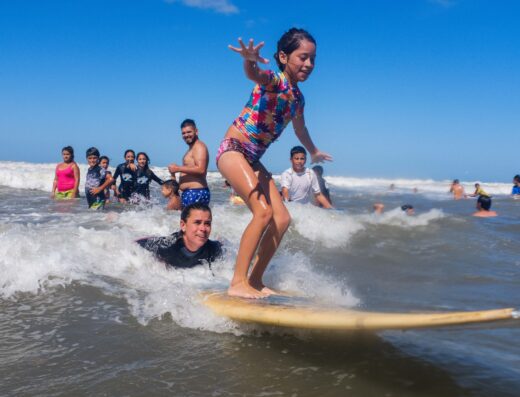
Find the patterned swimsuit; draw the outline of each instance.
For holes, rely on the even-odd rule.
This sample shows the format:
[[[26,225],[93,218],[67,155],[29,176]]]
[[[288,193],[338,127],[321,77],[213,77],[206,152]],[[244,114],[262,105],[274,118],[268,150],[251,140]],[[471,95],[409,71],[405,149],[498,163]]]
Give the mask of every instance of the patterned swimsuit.
[[[254,88],[249,100],[238,118],[234,120],[233,124],[243,136],[251,142],[243,142],[233,138],[227,138],[222,141],[217,154],[217,164],[221,155],[227,151],[237,151],[243,154],[247,161],[252,164],[260,159],[270,144],[278,138],[291,120],[295,117],[303,115],[304,105],[304,97],[297,86],[291,86],[283,72],[267,71],[263,72],[268,78],[267,84],[263,85],[257,84]]]

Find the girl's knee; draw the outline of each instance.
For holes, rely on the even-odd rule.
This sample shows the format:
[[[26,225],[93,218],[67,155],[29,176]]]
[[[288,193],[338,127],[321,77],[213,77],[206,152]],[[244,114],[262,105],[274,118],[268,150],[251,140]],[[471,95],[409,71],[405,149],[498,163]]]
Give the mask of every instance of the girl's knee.
[[[273,212],[272,207],[268,206],[266,207],[258,210],[253,213],[253,218],[258,221],[265,227],[270,223],[273,218]]]

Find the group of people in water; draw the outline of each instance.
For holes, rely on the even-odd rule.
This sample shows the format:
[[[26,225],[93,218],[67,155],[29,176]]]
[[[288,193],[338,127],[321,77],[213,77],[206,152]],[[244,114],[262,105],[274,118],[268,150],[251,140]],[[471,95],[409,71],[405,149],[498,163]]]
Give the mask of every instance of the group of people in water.
[[[314,70],[316,54],[316,41],[306,30],[291,27],[279,40],[274,57],[279,70],[262,70],[258,65],[270,62],[259,54],[265,43],[255,44],[251,38],[246,44],[239,37],[237,46],[228,47],[241,56],[245,75],[256,84],[245,106],[229,127],[218,149],[215,161],[218,169],[236,197],[248,207],[253,216],[243,233],[236,258],[235,269],[228,291],[228,295],[248,298],[261,298],[277,293],[263,283],[263,274],[281,242],[291,220],[285,201],[315,202],[326,209],[333,206],[322,176],[323,169],[317,168],[312,172],[305,167],[308,153],[313,164],[332,160],[332,156],[319,150],[313,141],[306,126],[304,114],[305,99],[298,85],[307,80]],[[89,148],[86,154],[89,166],[85,187],[85,193],[90,208],[102,208],[113,189],[120,202],[131,202],[149,198],[149,186],[152,181],[162,185],[162,192],[168,199],[168,209],[181,209],[180,232],[165,238],[142,239],[137,242],[166,262],[178,266],[195,264],[204,259],[210,262],[221,253],[220,244],[209,240],[211,226],[210,193],[206,179],[209,158],[207,146],[199,138],[194,120],[186,119],[181,125],[182,137],[188,146],[181,166],[174,163],[167,166],[172,178],[167,181],[160,180],[149,168],[149,157],[143,152],[137,154],[137,164],[134,164],[135,154],[132,150],[125,151],[125,162],[119,165],[113,176],[107,171],[109,159],[102,156],[96,148]],[[271,175],[260,160],[268,148],[291,122],[296,135],[302,145],[294,148],[290,151],[291,168],[282,174],[281,193]],[[71,146],[63,149],[63,163],[58,164],[53,189],[53,198],[78,197],[79,169],[74,162],[74,154]],[[118,187],[115,183],[117,178],[122,179]],[[174,176],[180,172],[179,182]],[[405,211],[413,210],[410,205]]]

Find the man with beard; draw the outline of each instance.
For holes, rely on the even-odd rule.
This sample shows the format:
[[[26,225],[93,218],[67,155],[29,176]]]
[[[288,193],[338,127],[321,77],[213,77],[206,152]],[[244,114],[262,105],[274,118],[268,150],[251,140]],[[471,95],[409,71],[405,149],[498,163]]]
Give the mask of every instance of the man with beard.
[[[181,204],[182,208],[194,203],[201,203],[209,206],[210,198],[210,192],[207,184],[206,177],[208,165],[208,151],[206,146],[198,137],[198,131],[194,120],[190,119],[186,119],[181,124],[181,129],[182,137],[188,146],[188,150],[183,157],[183,165],[181,166],[174,163],[170,164],[168,168],[173,177],[175,173],[180,172],[179,187],[182,192],[181,197]]]

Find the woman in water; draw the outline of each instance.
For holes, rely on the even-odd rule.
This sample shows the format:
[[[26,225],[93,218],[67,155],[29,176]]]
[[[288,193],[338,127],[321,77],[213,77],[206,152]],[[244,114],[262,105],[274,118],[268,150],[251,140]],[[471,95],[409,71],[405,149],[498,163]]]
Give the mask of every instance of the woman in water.
[[[160,185],[163,185],[164,181],[158,177],[156,175],[149,167],[149,159],[148,155],[144,152],[140,152],[137,156],[136,184],[135,193],[138,195],[148,199],[150,198],[150,191],[149,186],[152,180],[156,182]]]
[[[235,271],[228,291],[229,295],[251,298],[261,298],[275,293],[263,284],[262,277],[266,268],[290,223],[290,216],[282,200],[271,175],[259,160],[270,144],[277,139],[288,124],[292,121],[296,136],[312,156],[312,162],[320,162],[324,160],[332,160],[331,156],[318,150],[311,138],[306,127],[304,117],[304,98],[298,87],[299,83],[307,80],[313,70],[316,53],[316,43],[313,37],[304,30],[292,28],[283,35],[278,42],[275,58],[280,71],[262,70],[258,67],[258,62],[266,64],[268,60],[260,56],[259,52],[265,43],[262,42],[255,46],[252,38],[246,46],[240,38],[238,47],[228,47],[243,57],[245,75],[256,83],[250,98],[242,112],[229,128],[219,148],[217,156],[217,165],[219,170],[235,191],[243,199],[253,215],[242,236],[236,260]],[[252,268],[249,275],[249,269],[252,261]]]
[[[118,165],[115,172],[113,176],[113,181],[114,185],[117,181],[118,176],[121,181],[119,186],[116,191],[119,201],[126,204],[135,190],[136,180],[136,170],[137,168],[134,162],[135,160],[135,153],[132,149],[127,149],[124,154],[125,162]]]
[[[53,184],[51,197],[58,200],[63,199],[79,198],[79,191],[78,191],[80,180],[80,171],[78,166],[74,160],[74,149],[70,146],[62,148],[62,154],[63,162],[57,165],[55,171],[55,176]]]

